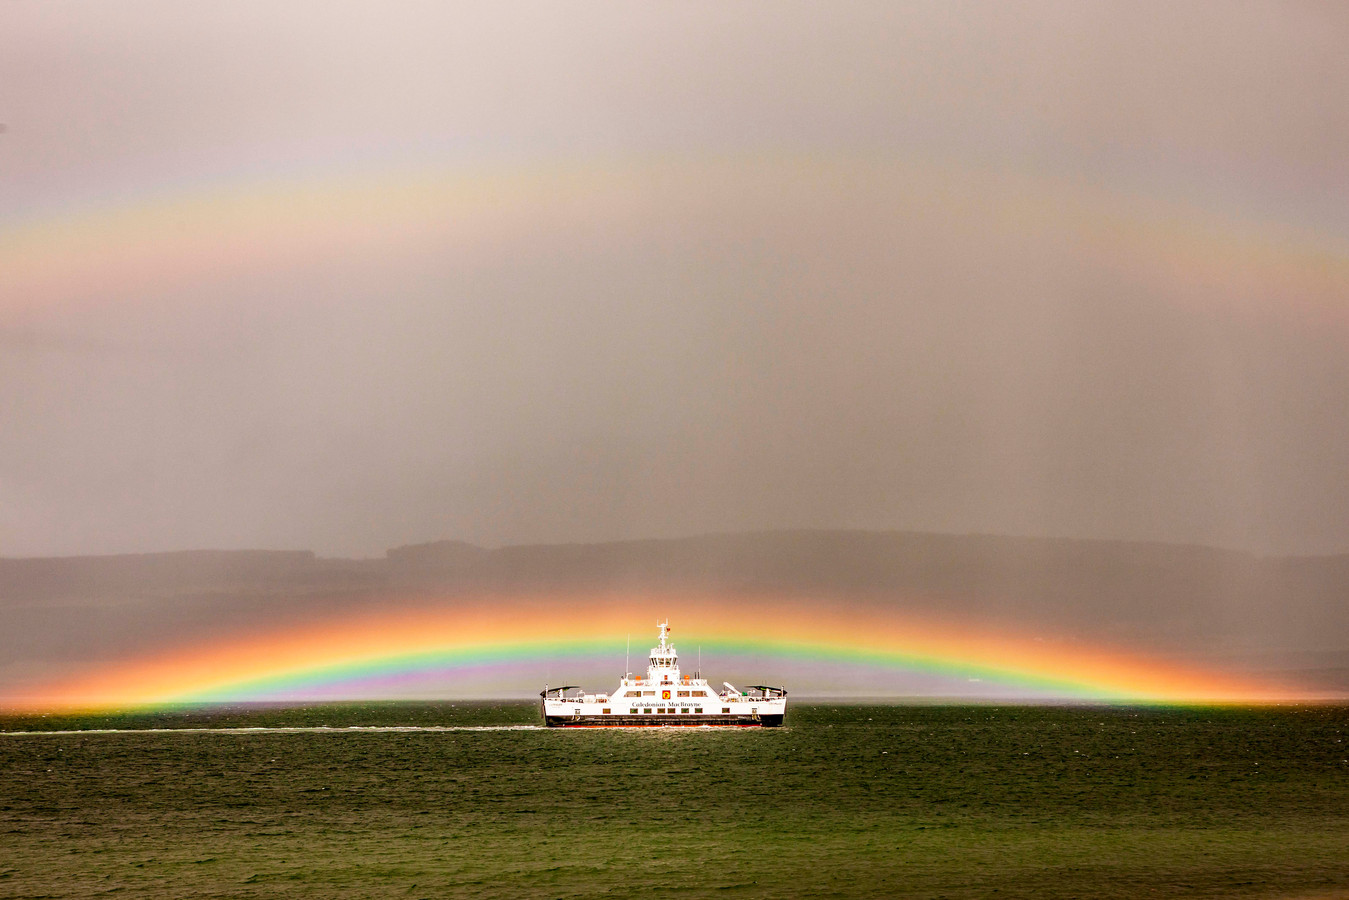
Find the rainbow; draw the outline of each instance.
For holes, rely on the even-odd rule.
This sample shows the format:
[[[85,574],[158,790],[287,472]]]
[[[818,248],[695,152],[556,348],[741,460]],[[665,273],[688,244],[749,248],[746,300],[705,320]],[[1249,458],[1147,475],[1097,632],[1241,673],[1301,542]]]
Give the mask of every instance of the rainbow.
[[[674,629],[699,645],[705,659],[777,660],[789,667],[820,663],[865,667],[883,688],[888,673],[918,672],[1016,687],[1050,698],[1163,703],[1222,702],[1274,702],[1301,698],[1286,689],[1163,660],[1041,636],[919,620],[860,603],[840,605],[778,600],[758,603],[740,598],[732,608],[717,598],[672,600],[617,598],[609,600],[508,599],[446,608],[429,605],[389,614],[363,614],[321,624],[244,634],[206,644],[182,647],[92,669],[17,698],[0,699],[0,705],[23,710],[129,709],[170,705],[277,700],[366,699],[395,696],[398,685],[430,680],[461,696],[492,673],[517,677],[528,690],[541,686],[540,660],[615,660],[631,634],[640,660],[658,610],[678,610]],[[809,694],[809,685],[791,685],[796,691]]]
[[[374,171],[249,180],[133,197],[130,202],[0,218],[0,271],[5,271],[7,301],[0,301],[0,312],[142,302],[151,295],[199,297],[189,286],[225,282],[250,272],[361,260],[362,264],[398,266],[411,257],[431,255],[450,264],[477,266],[508,259],[522,241],[553,234],[593,243],[595,253],[613,254],[633,231],[632,224],[658,216],[676,220],[710,198],[776,214],[783,203],[808,205],[883,194],[919,216],[964,210],[972,220],[1009,235],[1042,235],[1054,245],[1071,238],[1074,253],[1152,283],[1205,295],[1237,311],[1252,303],[1282,318],[1298,310],[1345,324],[1344,294],[1349,288],[1349,236],[1324,226],[1245,216],[1184,200],[1089,184],[1071,175],[997,170],[953,161],[838,153],[581,160],[496,166],[387,167]]]

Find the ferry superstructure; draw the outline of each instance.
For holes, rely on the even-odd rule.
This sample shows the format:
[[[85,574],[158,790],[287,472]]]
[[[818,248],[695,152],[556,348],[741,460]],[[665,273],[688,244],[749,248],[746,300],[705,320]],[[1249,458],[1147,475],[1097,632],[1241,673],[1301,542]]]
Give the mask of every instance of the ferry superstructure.
[[[606,727],[779,726],[783,724],[787,691],[780,687],[755,685],[743,692],[725,681],[718,691],[696,672],[693,676],[681,674],[675,647],[669,641],[669,623],[658,623],[659,633],[658,645],[651,649],[646,678],[627,673],[621,678],[619,687],[611,694],[585,693],[574,685],[546,689],[541,694],[541,710],[547,727]]]

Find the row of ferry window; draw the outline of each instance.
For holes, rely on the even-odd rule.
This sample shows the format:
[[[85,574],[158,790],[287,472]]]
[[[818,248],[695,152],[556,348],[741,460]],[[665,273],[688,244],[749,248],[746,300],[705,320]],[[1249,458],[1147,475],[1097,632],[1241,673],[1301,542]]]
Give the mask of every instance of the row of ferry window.
[[[699,707],[693,709],[669,707],[665,708],[646,709],[630,708],[630,714],[652,714],[653,712],[658,714],[689,713],[690,711],[696,714],[703,714],[703,708]],[[732,710],[727,707],[722,707],[722,714],[729,714]],[[611,711],[604,708],[603,712],[607,714]]]
[[[710,697],[715,696],[709,691],[700,691],[678,690],[675,692],[677,697],[691,697],[695,696],[702,697]],[[625,694],[618,694],[614,696],[627,696],[631,697],[644,696],[656,696],[656,691],[653,690],[649,691],[630,691]]]

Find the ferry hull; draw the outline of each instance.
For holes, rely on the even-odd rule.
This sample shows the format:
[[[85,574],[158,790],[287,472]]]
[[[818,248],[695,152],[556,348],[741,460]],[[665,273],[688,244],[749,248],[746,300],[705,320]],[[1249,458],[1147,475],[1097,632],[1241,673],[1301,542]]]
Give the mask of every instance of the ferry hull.
[[[783,715],[664,715],[655,714],[651,715],[611,715],[545,716],[546,727],[617,728],[684,727],[718,726],[723,727],[780,727],[783,723]]]

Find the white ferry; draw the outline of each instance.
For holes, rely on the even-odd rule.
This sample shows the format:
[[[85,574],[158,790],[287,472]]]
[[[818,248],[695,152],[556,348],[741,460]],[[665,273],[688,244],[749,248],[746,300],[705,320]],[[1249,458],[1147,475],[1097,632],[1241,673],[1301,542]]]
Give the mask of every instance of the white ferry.
[[[668,642],[670,630],[668,622],[659,624],[659,643],[651,651],[646,678],[625,674],[617,690],[610,694],[591,694],[582,692],[574,685],[545,689],[541,694],[541,710],[548,727],[746,726],[779,726],[783,723],[787,691],[779,687],[756,685],[743,692],[725,681],[721,691],[714,690],[697,672],[692,676],[681,674],[675,647]]]

